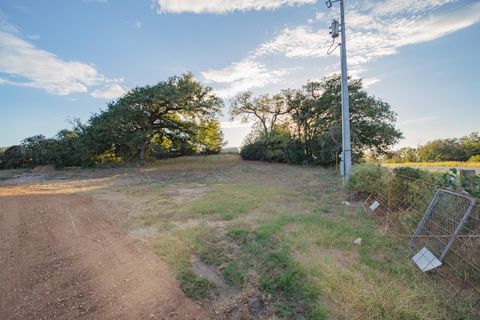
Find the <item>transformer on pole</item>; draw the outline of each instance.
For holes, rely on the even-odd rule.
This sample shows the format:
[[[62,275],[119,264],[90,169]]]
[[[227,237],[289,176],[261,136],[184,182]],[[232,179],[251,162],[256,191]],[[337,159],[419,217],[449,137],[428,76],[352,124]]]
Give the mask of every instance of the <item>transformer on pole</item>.
[[[341,166],[341,175],[345,177],[349,177],[352,167],[351,141],[350,130],[350,119],[348,86],[347,63],[345,21],[345,15],[344,0],[330,0],[326,1],[326,7],[331,8],[333,3],[340,2],[340,26],[337,20],[333,20],[330,29],[330,33],[334,40],[339,36],[338,29],[340,29],[341,37],[341,41],[340,45],[341,49],[341,91],[342,113],[342,143]]]

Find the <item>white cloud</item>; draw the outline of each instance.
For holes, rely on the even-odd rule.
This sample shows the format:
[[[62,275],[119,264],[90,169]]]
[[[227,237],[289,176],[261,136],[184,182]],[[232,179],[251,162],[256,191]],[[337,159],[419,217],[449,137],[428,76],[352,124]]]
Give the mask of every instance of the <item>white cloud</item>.
[[[399,123],[400,125],[404,125],[419,124],[427,122],[438,119],[438,117],[434,116],[430,116],[428,117],[423,117],[406,120]]]
[[[247,59],[240,62],[233,63],[231,66],[218,70],[208,70],[202,73],[202,77],[206,83],[221,83],[226,84],[224,88],[215,90],[215,93],[221,97],[228,98],[241,91],[248,90],[254,88],[263,87],[269,84],[277,83],[282,80],[284,76],[292,70],[288,69],[269,70],[264,65],[251,59]]]
[[[318,0],[153,0],[153,2],[159,12],[180,13],[188,12],[195,13],[226,13],[236,11],[259,10],[270,10],[277,9],[283,6],[288,6],[310,4],[314,3]]]
[[[370,77],[372,78],[364,78],[363,81],[363,85],[366,89],[367,88],[380,81],[380,79],[375,77]]]
[[[41,38],[41,36],[36,34],[31,34],[33,35],[27,35],[26,37],[29,39],[33,40],[37,40]]]
[[[382,16],[404,14],[416,15],[419,14],[426,14],[427,10],[431,10],[449,3],[453,3],[459,0],[387,0],[385,1],[377,1],[372,9],[372,13],[376,16]]]
[[[380,5],[379,3],[372,12],[362,13],[355,11],[349,12],[347,19],[348,34],[347,39],[347,47],[349,54],[349,64],[353,66],[363,64],[383,56],[395,54],[398,48],[408,45],[430,41],[475,24],[480,21],[480,3],[473,4],[450,12],[424,15],[419,18],[415,16],[399,16],[389,17],[392,12],[402,13],[406,12],[411,13],[424,14],[420,9],[430,10],[435,7],[450,1],[443,0],[427,1],[421,5],[415,5],[411,8],[404,8],[413,1],[405,1],[389,0],[384,11],[379,11]],[[328,30],[324,29],[316,30],[310,26],[300,26],[293,29],[286,28],[272,40],[259,46],[255,52],[256,57],[271,54],[280,54],[290,58],[307,57],[325,57],[331,40],[328,36]]]
[[[327,15],[323,12],[320,11],[316,13],[315,16],[315,20],[319,21],[324,19],[326,16]]]
[[[104,99],[109,100],[113,100],[120,97],[125,94],[125,90],[118,84],[114,83],[116,84],[110,84],[103,87],[95,90],[90,93],[90,95],[96,98]]]
[[[327,55],[326,52],[331,42],[328,36],[328,29],[316,30],[314,31],[312,27],[308,26],[300,26],[295,28],[286,28],[271,41],[263,44],[256,49],[253,56],[257,57],[269,54],[282,54],[289,58],[306,57],[322,57]]]
[[[52,53],[38,48],[27,41],[21,38],[17,31],[13,32],[8,32],[14,30],[10,27],[5,29],[0,29],[0,75],[2,78],[0,84],[35,88],[42,89],[51,94],[58,95],[67,95],[73,93],[85,93],[98,86],[107,84],[116,80],[110,80],[98,72],[95,66],[88,64],[75,61],[66,61],[61,59]],[[118,83],[116,87],[110,86],[107,91],[110,93],[120,92]],[[92,96],[100,96],[99,91],[97,94]]]
[[[401,47],[431,41],[480,22],[480,2],[463,5],[456,4],[457,0],[404,0],[366,1],[350,1],[347,13],[347,41],[349,74],[355,77],[361,77],[364,72],[368,70],[368,63],[389,55],[396,54]],[[280,82],[293,69],[270,69],[267,62],[271,56],[281,56],[292,59],[311,58],[325,58],[332,41],[326,28],[317,28],[310,18],[305,25],[285,28],[271,40],[260,45],[242,61],[233,63],[228,67],[218,70],[208,70],[203,77],[208,81],[224,88],[217,91],[224,96],[231,96],[240,91],[269,85]],[[324,76],[339,72],[338,62],[323,67]],[[370,77],[363,81],[367,87],[381,80],[377,77]],[[315,15],[317,21],[326,19],[326,14],[319,12]],[[233,3],[236,1],[211,1],[212,5]],[[333,54],[339,55],[338,48]]]

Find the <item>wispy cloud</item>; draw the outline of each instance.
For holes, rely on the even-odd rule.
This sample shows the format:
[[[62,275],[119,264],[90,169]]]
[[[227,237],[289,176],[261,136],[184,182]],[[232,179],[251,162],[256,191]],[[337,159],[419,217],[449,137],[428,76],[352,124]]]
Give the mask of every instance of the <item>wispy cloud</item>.
[[[257,57],[272,54],[282,54],[289,58],[308,57],[321,57],[326,56],[326,52],[331,41],[328,37],[328,30],[324,29],[319,30],[315,30],[310,26],[300,26],[295,28],[286,28],[272,40],[261,45],[253,52],[253,57]]]
[[[52,53],[38,48],[26,40],[22,38],[18,30],[7,22],[3,22],[0,31],[0,84],[35,88],[42,89],[51,94],[58,95],[67,95],[73,93],[86,93],[93,89],[98,88],[92,92],[92,96],[103,98],[107,96],[111,98],[114,92],[120,93],[119,86],[118,81],[109,79],[97,71],[96,67],[92,65],[76,61],[65,61]],[[98,89],[99,86],[104,86],[104,88]],[[104,92],[103,96],[100,92]]]
[[[125,94],[125,90],[118,84],[109,84],[107,85],[102,87],[91,92],[90,95],[96,98],[111,100],[115,99]]]
[[[383,7],[378,3],[373,9],[366,13],[353,10],[348,13],[348,36],[349,64],[354,65],[366,63],[383,56],[395,54],[400,47],[430,41],[475,24],[480,21],[480,3],[476,3],[459,8],[453,11],[442,13],[431,13],[432,9],[442,4],[455,1],[450,0],[424,1],[422,5],[415,5],[411,8],[407,8],[412,1],[405,1],[389,0]],[[259,46],[255,52],[256,56],[272,54],[280,54],[290,58],[303,57],[323,57],[327,56],[326,52],[331,40],[328,36],[328,29],[315,29],[311,26],[305,25],[292,29],[287,27],[272,40]],[[407,12],[418,14],[406,16],[400,15]]]
[[[428,42],[473,25],[480,22],[480,2],[475,2],[465,5],[459,5],[457,0],[387,0],[383,1],[352,1],[348,7],[347,18],[347,47],[349,54],[349,60],[350,74],[359,77],[368,69],[368,64],[383,57],[396,54],[401,47]],[[295,27],[286,27],[271,40],[261,44],[247,56],[246,60],[253,64],[262,59],[262,74],[269,74],[268,63],[264,62],[271,56],[282,56],[290,59],[313,58],[326,58],[331,41],[326,28],[315,28],[311,18],[309,23]],[[377,76],[366,80],[365,84],[370,85],[380,80]],[[324,69],[324,75],[330,74],[334,69],[327,65]],[[220,85],[229,83],[220,79],[210,79]],[[325,14],[317,13],[315,18],[327,20]],[[231,66],[221,70],[233,70],[235,63]],[[230,95],[237,88],[230,87]],[[250,88],[256,87],[253,82]],[[262,81],[261,86],[267,85]],[[282,79],[275,78],[277,82]]]
[[[132,24],[133,28],[137,29],[141,29],[142,27],[142,23],[139,21],[134,21]]]
[[[238,92],[255,88],[262,87],[268,84],[276,83],[282,80],[282,77],[288,74],[291,70],[287,69],[269,70],[264,65],[251,59],[247,59],[240,62],[237,62],[225,68],[217,70],[209,70],[202,72],[202,77],[206,83],[222,83],[226,85],[224,88],[216,90],[216,94],[224,98],[230,98]]]
[[[308,4],[313,4],[318,0],[153,0],[153,4],[157,8],[158,12],[181,13],[187,12],[194,13],[226,13],[234,11],[261,10],[270,10],[277,9],[283,6],[288,6]]]
[[[399,121],[399,125],[405,125],[420,124],[434,120],[438,119],[438,117],[436,116],[430,116],[426,117],[422,117],[410,119],[400,122]]]

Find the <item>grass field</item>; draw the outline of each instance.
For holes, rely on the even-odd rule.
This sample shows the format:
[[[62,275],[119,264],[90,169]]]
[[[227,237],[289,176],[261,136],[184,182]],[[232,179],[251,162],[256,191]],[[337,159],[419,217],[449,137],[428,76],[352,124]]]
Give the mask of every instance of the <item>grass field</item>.
[[[382,234],[374,222],[364,212],[359,203],[349,200],[340,180],[332,170],[317,168],[242,161],[236,154],[202,157],[186,157],[160,161],[143,166],[89,170],[75,169],[59,171],[22,178],[24,184],[36,184],[37,193],[47,192],[80,193],[85,195],[85,203],[91,203],[90,197],[103,204],[107,203],[111,218],[125,229],[129,235],[143,242],[168,264],[186,295],[212,312],[212,317],[220,319],[468,319],[476,319],[468,302],[450,296],[438,285],[429,280],[411,264],[401,244]],[[3,178],[11,177],[21,172],[1,172]],[[13,188],[23,193],[25,185]],[[358,238],[363,239],[360,245],[353,243]]]
[[[0,181],[10,179],[20,174],[27,172],[27,170],[25,169],[10,169],[6,170],[0,170]]]
[[[153,173],[160,169],[167,178],[118,189],[129,201],[142,204],[142,213],[130,221],[127,227],[151,246],[175,271],[184,291],[191,298],[204,304],[214,306],[218,313],[228,318],[242,317],[265,318],[273,316],[289,319],[472,319],[469,307],[460,300],[453,301],[412,266],[398,245],[378,231],[375,223],[366,216],[358,204],[344,202],[346,196],[339,178],[331,171],[325,169],[241,161],[236,155],[173,159],[159,162],[144,169]],[[352,242],[359,237],[363,239],[360,246]]]
[[[447,171],[451,168],[472,169],[476,170],[477,174],[480,173],[480,162],[469,162],[447,161],[443,162],[417,162],[395,163],[382,163],[381,165],[388,168],[403,167],[423,168],[434,171]]]

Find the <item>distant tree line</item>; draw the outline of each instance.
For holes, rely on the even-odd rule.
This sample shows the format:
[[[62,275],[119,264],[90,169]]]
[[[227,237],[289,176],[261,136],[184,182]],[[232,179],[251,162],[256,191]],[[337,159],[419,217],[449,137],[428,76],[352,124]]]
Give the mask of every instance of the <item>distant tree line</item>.
[[[428,142],[427,143],[416,148],[408,147],[401,148],[397,151],[391,152],[387,158],[388,161],[397,163],[412,162],[427,162],[450,161],[475,161],[480,162],[480,135],[478,132],[474,132],[469,135],[459,138],[439,139]]]
[[[254,122],[253,129],[245,141],[240,153],[244,159],[299,164],[330,165],[335,163],[342,150],[341,97],[341,85],[340,76],[326,77],[320,81],[309,82],[299,90],[286,89],[273,96],[267,95],[253,97],[251,92],[244,92],[237,95],[232,101],[230,113],[233,118],[239,118],[245,122]],[[395,127],[396,117],[389,104],[373,96],[369,96],[363,89],[362,81],[350,79],[349,85],[350,112],[352,140],[352,153],[355,161],[360,161],[366,153],[378,156],[387,154],[391,147],[402,138],[402,133]]]
[[[217,116],[223,107],[223,101],[214,95],[211,88],[202,86],[190,73],[172,77],[155,85],[135,88],[117,100],[107,105],[106,109],[92,115],[86,124],[76,120],[72,130],[61,130],[55,137],[49,138],[39,135],[23,139],[22,144],[0,149],[0,168],[12,168],[43,165],[53,165],[57,167],[74,166],[94,166],[100,164],[170,157],[184,155],[220,153],[223,143],[223,136]]]

